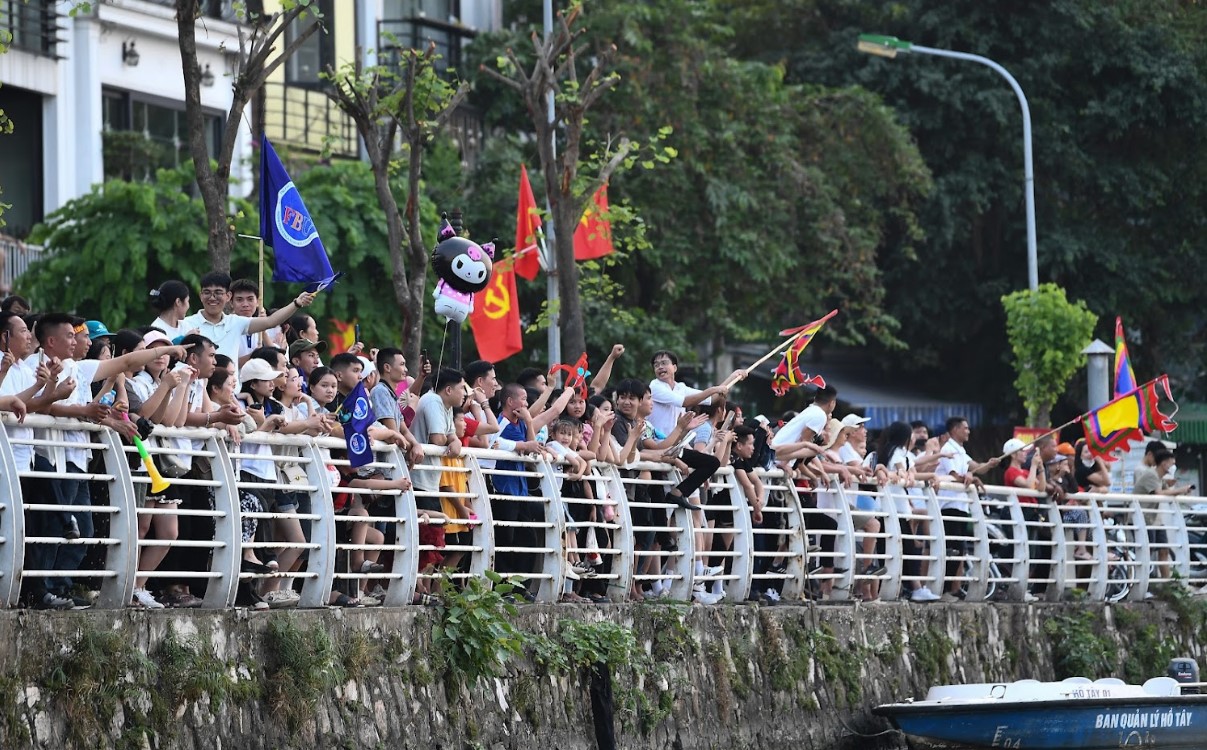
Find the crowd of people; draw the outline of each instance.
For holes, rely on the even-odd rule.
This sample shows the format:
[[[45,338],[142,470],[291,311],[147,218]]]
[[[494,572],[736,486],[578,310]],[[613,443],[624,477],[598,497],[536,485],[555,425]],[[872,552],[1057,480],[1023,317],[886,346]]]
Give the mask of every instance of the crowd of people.
[[[1000,460],[974,461],[964,449],[971,432],[967,420],[954,416],[935,437],[924,423],[892,423],[870,440],[865,418],[853,413],[836,419],[837,391],[820,387],[809,407],[776,420],[745,416],[728,394],[748,373],[737,369],[717,385],[698,390],[679,381],[677,355],[661,350],[651,358],[653,380],[610,380],[624,347],[615,344],[591,381],[556,389],[542,370],[527,368],[512,382],[500,384],[493,364],[482,360],[433,372],[425,358],[412,374],[401,348],[355,346],[324,361],[326,347],[305,308],[315,299],[307,292],[273,312],[262,309],[256,283],[210,272],[200,280],[200,311],[191,314],[191,290],[181,281],[167,281],[150,293],[156,317],[145,326],[111,330],[101,321],[34,309],[26,299],[11,295],[0,304],[0,409],[22,419],[30,412],[97,423],[127,441],[149,438],[155,426],[216,428],[237,445],[243,572],[237,603],[257,609],[296,606],[298,574],[306,567],[312,493],[289,488],[308,483],[303,468],[273,455],[289,449],[241,439],[252,432],[343,437],[342,402],[363,381],[376,418],[368,437],[398,446],[407,459],[409,478],[379,467],[353,469],[334,448],[327,469],[349,578],[328,595],[332,606],[379,606],[389,590],[384,572],[396,525],[372,520],[393,516],[393,503],[377,497],[413,490],[420,539],[418,605],[436,601],[430,577],[442,570],[469,570],[481,498],[470,489],[463,448],[493,448],[498,458],[483,460],[495,537],[494,569],[522,577],[538,572],[544,506],[527,455],[555,460],[569,528],[563,543],[567,575],[559,600],[580,603],[609,602],[611,530],[626,522],[632,525],[637,564],[628,598],[635,601],[668,595],[679,531],[667,521],[675,507],[688,512],[694,537],[694,601],[707,604],[723,601],[733,560],[735,498],[748,505],[754,534],[756,584],[750,598],[778,602],[788,559],[782,498],[767,492],[760,469],[781,468],[806,499],[814,598],[833,595],[840,503],[848,497],[860,542],[854,556],[861,574],[855,598],[876,601],[885,567],[879,504],[893,501],[903,522],[904,600],[958,600],[971,521],[969,492],[939,488],[941,481],[979,486]],[[163,572],[207,570],[209,550],[202,545],[172,545],[178,539],[213,540],[212,517],[178,512],[213,508],[212,485],[179,481],[156,493],[146,481],[135,484],[139,505],[138,538],[157,540],[140,550],[132,607],[199,607],[206,581]],[[84,478],[95,470],[87,432],[78,429],[36,430],[18,422],[9,429],[25,501],[62,507],[62,511],[27,510],[28,535],[72,541],[101,535],[87,506],[104,504],[105,484]],[[1075,558],[1086,559],[1086,509],[1068,495],[1110,489],[1109,472],[1086,448],[1045,438],[1029,446],[1013,439],[1004,445],[1005,485],[1036,492],[1022,499],[1027,515],[1040,513],[1036,500],[1046,495],[1077,528]],[[25,577],[21,599],[29,607],[56,609],[90,606],[96,595],[81,572],[98,545],[31,543],[25,568],[63,574]],[[941,596],[924,585],[930,531],[923,485],[938,489],[948,550],[947,589]],[[213,480],[213,469],[196,439],[155,438],[181,450],[156,455],[162,473],[173,478]],[[1173,495],[1191,491],[1166,480],[1173,457],[1155,440],[1136,479],[1136,493]],[[618,519],[617,504],[592,470],[596,463],[613,464],[627,479],[629,518]],[[1037,527],[1033,557],[1048,559],[1045,529]],[[532,599],[539,577],[517,587],[515,596]],[[880,491],[890,483],[904,489],[890,498]],[[732,467],[732,481],[716,476],[722,466]],[[658,482],[673,468],[681,480]]]

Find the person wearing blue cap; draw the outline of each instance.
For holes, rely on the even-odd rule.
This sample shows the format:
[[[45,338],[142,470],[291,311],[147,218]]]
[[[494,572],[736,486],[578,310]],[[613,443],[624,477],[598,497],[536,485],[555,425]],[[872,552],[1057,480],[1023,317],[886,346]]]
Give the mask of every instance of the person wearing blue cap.
[[[89,339],[94,342],[99,338],[105,338],[107,343],[112,335],[103,322],[95,320],[90,320],[85,323],[88,333]]]

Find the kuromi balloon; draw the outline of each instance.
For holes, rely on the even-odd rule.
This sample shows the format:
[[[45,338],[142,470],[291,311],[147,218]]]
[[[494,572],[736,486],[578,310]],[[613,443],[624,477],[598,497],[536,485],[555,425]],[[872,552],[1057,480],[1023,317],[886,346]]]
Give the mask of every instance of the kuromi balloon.
[[[432,266],[439,279],[434,293],[435,303],[435,312],[449,320],[463,322],[473,310],[473,295],[488,285],[493,267],[494,243],[488,243],[481,246],[466,238],[458,236],[445,217],[438,235],[439,241],[431,256]]]

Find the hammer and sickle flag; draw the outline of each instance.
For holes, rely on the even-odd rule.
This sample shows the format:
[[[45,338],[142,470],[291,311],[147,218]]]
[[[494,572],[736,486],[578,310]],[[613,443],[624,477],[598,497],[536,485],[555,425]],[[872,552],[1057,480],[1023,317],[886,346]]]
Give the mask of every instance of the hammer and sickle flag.
[[[513,258],[500,260],[495,266],[493,276],[485,289],[475,294],[473,308],[469,320],[479,354],[482,359],[496,363],[523,350]]]

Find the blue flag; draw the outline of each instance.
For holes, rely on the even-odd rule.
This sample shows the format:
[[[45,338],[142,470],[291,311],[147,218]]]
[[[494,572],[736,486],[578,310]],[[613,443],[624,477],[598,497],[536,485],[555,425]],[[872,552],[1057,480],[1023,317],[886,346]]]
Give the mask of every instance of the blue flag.
[[[317,230],[293,182],[285,170],[267,137],[262,134],[260,196],[261,238],[274,252],[275,262],[273,282],[298,282],[318,285],[318,292],[330,285],[337,275],[333,271]]]
[[[377,420],[370,403],[369,396],[363,381],[360,381],[345,399],[339,411],[339,420],[343,427],[350,465],[354,467],[364,466],[373,460],[373,453],[370,440],[367,433],[368,427]]]

